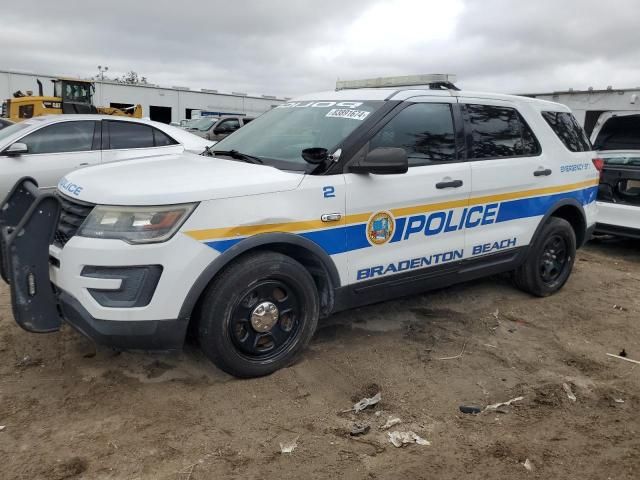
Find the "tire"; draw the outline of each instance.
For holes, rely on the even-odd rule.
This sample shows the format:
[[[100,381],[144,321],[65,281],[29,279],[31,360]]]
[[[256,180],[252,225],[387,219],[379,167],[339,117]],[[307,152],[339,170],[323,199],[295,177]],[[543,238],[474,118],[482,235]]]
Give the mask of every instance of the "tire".
[[[201,350],[219,368],[232,375],[243,378],[264,376],[293,363],[309,343],[316,329],[319,313],[319,299],[315,282],[307,270],[297,261],[285,255],[273,252],[260,252],[245,255],[226,268],[205,291],[198,318],[198,338]]]
[[[576,250],[576,237],[573,228],[566,220],[556,217],[551,217],[546,221],[534,242],[525,261],[514,273],[514,281],[519,289],[539,297],[546,297],[560,290],[569,278],[575,260]]]

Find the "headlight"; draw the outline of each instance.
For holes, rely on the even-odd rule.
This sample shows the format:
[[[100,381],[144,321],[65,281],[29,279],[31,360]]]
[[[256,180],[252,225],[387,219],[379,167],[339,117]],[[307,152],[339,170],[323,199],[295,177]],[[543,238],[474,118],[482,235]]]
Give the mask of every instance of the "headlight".
[[[153,243],[166,241],[173,236],[195,208],[196,204],[183,204],[166,206],[144,207],[96,206],[86,219],[78,231],[77,235],[91,238],[120,239],[132,244],[143,243]]]

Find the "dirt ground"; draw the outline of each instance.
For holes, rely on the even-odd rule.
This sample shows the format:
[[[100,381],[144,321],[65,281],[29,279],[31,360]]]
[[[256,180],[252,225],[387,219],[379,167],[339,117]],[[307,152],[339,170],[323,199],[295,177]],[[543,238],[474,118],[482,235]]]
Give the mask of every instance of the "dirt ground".
[[[233,478],[476,479],[637,479],[640,474],[640,366],[605,356],[625,350],[629,358],[640,359],[640,251],[633,241],[599,240],[580,251],[572,278],[560,293],[548,299],[535,299],[513,288],[506,277],[496,277],[336,315],[325,322],[300,362],[267,378],[239,381],[215,369],[192,346],[174,355],[96,351],[92,344],[68,328],[57,334],[35,335],[22,331],[12,319],[6,285],[0,286],[0,427],[0,479],[164,479],[187,480]],[[412,430],[432,444],[394,447],[380,427],[391,415],[403,421],[389,430]],[[512,405],[474,415],[460,413],[459,405],[483,406],[524,396]],[[357,414],[342,412],[356,401],[381,391],[381,403]],[[355,421],[371,426],[369,432],[356,438],[348,435]],[[297,440],[297,447],[291,454],[280,453],[280,445]],[[563,382],[575,393],[576,401],[569,400]]]

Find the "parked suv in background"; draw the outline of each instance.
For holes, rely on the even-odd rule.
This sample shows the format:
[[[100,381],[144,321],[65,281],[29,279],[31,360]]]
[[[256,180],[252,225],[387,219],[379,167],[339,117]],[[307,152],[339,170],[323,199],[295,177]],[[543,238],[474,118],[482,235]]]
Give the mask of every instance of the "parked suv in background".
[[[152,121],[102,115],[52,115],[37,117],[14,124],[0,131],[0,197],[4,197],[17,180],[25,176],[33,177],[42,188],[54,188],[66,173],[79,168],[135,158],[182,153],[186,151],[199,154],[212,144],[179,128]]]
[[[374,88],[350,88],[307,95],[276,107],[207,151],[213,157],[151,158],[75,171],[62,181],[55,196],[39,196],[30,180],[18,183],[0,211],[3,274],[11,286],[14,318],[25,329],[38,332],[56,331],[64,320],[98,342],[120,348],[181,349],[188,327],[195,333],[205,354],[222,369],[239,377],[263,376],[289,364],[306,348],[320,318],[341,310],[511,270],[517,287],[542,298],[561,289],[571,273],[577,248],[584,244],[595,224],[598,170],[584,133],[566,106],[529,98],[460,91],[437,75],[419,79],[429,86]],[[346,86],[370,85],[367,81]]]
[[[596,228],[596,233],[611,234],[640,239],[640,112],[612,111],[601,114],[592,133],[591,140],[603,162],[603,167],[598,194],[598,222]]]
[[[221,117],[203,117],[188,124],[185,129],[194,134],[212,141],[219,141],[239,129],[253,120],[251,117],[237,116],[223,116]]]

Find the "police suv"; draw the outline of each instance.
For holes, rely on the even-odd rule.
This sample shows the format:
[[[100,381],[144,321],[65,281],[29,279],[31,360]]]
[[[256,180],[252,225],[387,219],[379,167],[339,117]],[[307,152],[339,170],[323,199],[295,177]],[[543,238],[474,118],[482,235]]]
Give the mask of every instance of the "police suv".
[[[102,165],[72,172],[61,181],[55,194],[38,191],[35,181],[26,177],[17,183],[0,208],[2,276],[10,284],[15,321],[30,332],[54,332],[65,321],[97,342],[119,349],[180,349],[188,331],[193,332],[205,354],[220,368],[239,377],[263,376],[291,363],[310,341],[319,319],[337,311],[511,270],[517,287],[542,298],[562,288],[572,269],[576,250],[589,237],[595,221],[598,172],[590,150],[571,151],[551,127],[546,116],[573,118],[566,106],[529,98],[458,91],[446,75],[340,82],[337,90],[304,96],[277,107],[210,148],[207,156],[184,154]],[[585,136],[578,124],[573,121],[574,134]]]

